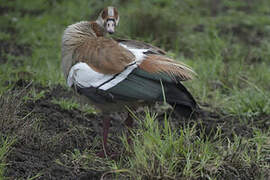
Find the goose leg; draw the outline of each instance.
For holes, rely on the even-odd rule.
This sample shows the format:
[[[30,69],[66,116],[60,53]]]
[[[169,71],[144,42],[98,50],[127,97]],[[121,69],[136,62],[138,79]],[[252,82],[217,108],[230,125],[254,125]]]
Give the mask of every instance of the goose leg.
[[[130,137],[131,132],[130,131],[130,130],[133,126],[133,119],[130,113],[128,113],[128,116],[124,123],[127,127],[128,128],[127,139],[129,146],[132,142],[132,141]]]
[[[108,153],[107,142],[108,136],[110,125],[110,119],[111,121],[110,117],[108,117],[104,119],[103,122],[103,147],[104,153],[108,154],[106,153]]]
[[[97,155],[101,157],[104,157],[108,155],[108,150],[107,143],[108,135],[109,131],[110,123],[111,118],[109,116],[105,116],[103,119],[103,140],[102,144],[103,148]]]
[[[102,144],[103,148],[97,155],[100,157],[112,156],[113,157],[119,155],[115,153],[110,154],[108,150],[107,142],[111,119],[110,116],[105,116],[103,119],[103,142]],[[132,116],[128,113],[128,116],[124,123],[127,127],[128,128],[127,139],[129,145],[130,143],[131,145],[132,141],[130,137],[130,130],[133,126],[133,120]]]

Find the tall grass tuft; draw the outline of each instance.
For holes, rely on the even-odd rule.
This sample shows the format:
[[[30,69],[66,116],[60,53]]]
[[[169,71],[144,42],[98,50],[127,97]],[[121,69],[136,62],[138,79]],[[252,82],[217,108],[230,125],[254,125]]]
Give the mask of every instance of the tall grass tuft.
[[[235,169],[238,174],[245,168],[252,168],[255,161],[256,163],[254,172],[260,168],[266,168],[265,161],[269,152],[269,134],[261,132],[260,130],[254,130],[254,139],[248,139],[240,136],[234,135],[232,139],[226,137],[222,132],[222,128],[218,127],[211,136],[206,134],[203,128],[199,128],[199,124],[194,122],[188,123],[182,127],[172,127],[165,115],[163,124],[154,119],[158,116],[147,111],[144,120],[137,118],[139,125],[138,129],[134,130],[132,136],[133,143],[129,144],[125,136],[122,140],[126,150],[130,156],[125,155],[118,165],[118,169],[127,169],[130,177],[138,179],[196,179],[203,178],[212,179],[229,177],[231,169]]]
[[[139,121],[139,128],[133,133],[133,144],[129,145],[124,139],[125,148],[134,154],[126,159],[131,173],[131,176],[140,179],[176,179],[181,177],[192,178],[196,178],[200,177],[202,173],[206,171],[210,176],[211,172],[216,172],[221,165],[220,157],[217,150],[218,145],[220,145],[220,131],[217,131],[214,139],[219,141],[215,143],[207,137],[198,136],[197,124],[188,124],[184,127],[180,129],[179,133],[173,130],[166,116],[164,122],[161,126],[158,121],[155,121],[157,115],[152,114],[148,111],[143,121]]]
[[[13,138],[5,137],[2,135],[0,135],[0,179],[4,179],[4,174],[6,165],[7,165],[5,161],[6,157],[10,151],[11,149],[11,147],[15,141],[15,139]]]

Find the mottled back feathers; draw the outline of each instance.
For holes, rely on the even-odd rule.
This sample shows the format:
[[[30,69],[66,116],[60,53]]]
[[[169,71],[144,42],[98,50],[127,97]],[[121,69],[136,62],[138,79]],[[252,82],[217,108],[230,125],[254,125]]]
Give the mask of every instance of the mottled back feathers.
[[[169,75],[172,79],[177,79],[183,81],[187,80],[192,79],[195,72],[190,68],[186,65],[182,63],[174,61],[171,59],[165,56],[161,55],[157,55],[153,54],[154,55],[148,55],[145,59],[140,65],[140,68],[150,73],[165,73]]]

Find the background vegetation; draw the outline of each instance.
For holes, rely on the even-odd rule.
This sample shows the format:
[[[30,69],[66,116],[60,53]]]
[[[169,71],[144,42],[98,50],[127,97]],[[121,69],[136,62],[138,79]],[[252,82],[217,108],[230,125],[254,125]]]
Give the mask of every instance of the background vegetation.
[[[141,1],[137,0],[131,1],[118,0],[102,1],[43,0],[27,1],[16,0],[12,1],[5,0],[0,3],[0,155],[0,178],[51,178],[60,179],[92,177],[93,178],[142,179],[266,179],[270,177],[270,36],[270,0],[225,0],[187,0],[177,1],[163,0]],[[61,56],[61,36],[67,26],[81,20],[94,20],[102,9],[109,5],[117,7],[120,13],[120,23],[115,36],[145,41],[165,49],[170,56],[191,66],[198,73],[198,78],[185,83],[204,110],[211,112],[208,118],[191,121],[181,121],[172,115],[167,117],[151,111],[134,115],[137,125],[133,132],[134,136],[132,148],[128,145],[122,133],[115,130],[111,138],[112,148],[122,153],[121,158],[116,160],[110,158],[100,159],[93,153],[101,146],[99,122],[103,119],[90,105],[80,105],[75,99],[73,94],[66,87],[60,66]],[[116,122],[113,127],[124,118],[114,116]]]

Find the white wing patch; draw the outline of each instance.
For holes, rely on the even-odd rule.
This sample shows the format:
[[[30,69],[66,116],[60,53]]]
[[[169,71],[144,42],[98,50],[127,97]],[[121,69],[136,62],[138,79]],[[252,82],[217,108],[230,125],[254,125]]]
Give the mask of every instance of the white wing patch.
[[[82,88],[93,87],[97,87],[98,89],[107,90],[113,87],[125,79],[138,65],[134,63],[129,66],[122,72],[118,74],[110,75],[106,75],[95,71],[89,66],[85,63],[80,62],[80,63],[75,64],[71,69],[68,76],[67,80],[67,84],[70,88],[72,85],[76,85]]]
[[[78,63],[73,66],[72,67],[69,73],[67,81],[68,86],[70,86],[70,87],[74,84],[80,87],[96,87],[108,80],[113,76],[111,75],[105,75],[97,72],[93,70],[85,63]]]
[[[137,65],[138,63],[138,65],[142,63],[141,62],[145,59],[144,58],[147,56],[143,53],[146,52],[150,49],[141,49],[131,48],[124,44],[120,43],[118,44],[120,45],[131,52],[135,57],[135,61]]]
[[[95,71],[89,66],[85,63],[81,62],[76,64],[70,69],[69,74],[67,80],[67,84],[70,88],[73,84],[82,88],[93,87],[99,88],[97,89],[107,90],[115,86],[126,78],[134,69],[138,67],[139,63],[140,65],[143,60],[147,56],[143,53],[148,51],[148,49],[141,49],[131,48],[123,44],[119,43],[119,45],[120,45],[128,50],[133,53],[135,57],[135,61],[134,61],[127,66],[125,70],[118,74],[107,75],[105,74],[99,73]]]

